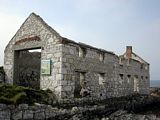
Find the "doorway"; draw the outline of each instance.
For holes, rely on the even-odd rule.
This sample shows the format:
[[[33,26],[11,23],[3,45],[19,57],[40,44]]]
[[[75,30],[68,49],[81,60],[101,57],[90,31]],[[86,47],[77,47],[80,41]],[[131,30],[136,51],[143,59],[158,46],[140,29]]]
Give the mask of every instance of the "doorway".
[[[14,68],[13,68],[14,70],[13,83],[17,85],[22,86],[28,87],[36,89],[40,89],[40,75],[41,59],[41,48],[38,48],[34,49],[20,50],[16,50],[14,53]]]

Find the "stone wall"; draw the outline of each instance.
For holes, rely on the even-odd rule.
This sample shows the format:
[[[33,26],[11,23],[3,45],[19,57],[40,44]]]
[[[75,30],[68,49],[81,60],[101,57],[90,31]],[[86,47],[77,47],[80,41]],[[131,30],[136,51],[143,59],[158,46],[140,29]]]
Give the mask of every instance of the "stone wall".
[[[54,117],[57,115],[65,114],[64,113],[64,111],[60,111],[56,108],[51,108],[53,107],[45,105],[37,106],[29,106],[26,104],[22,104],[18,106],[8,105],[8,106],[4,104],[0,104],[0,119],[3,120],[30,120],[28,119],[33,120],[45,120],[49,118]]]
[[[95,101],[91,98],[87,100],[87,99],[81,100],[83,99],[71,100],[64,100],[57,102],[56,101],[54,106],[35,103],[34,105],[30,106],[26,104],[14,105],[16,106],[12,105],[0,104],[0,119],[3,120],[65,120],[84,120],[82,119],[89,120],[95,119],[97,120],[101,120],[105,118],[108,120],[109,119],[114,119],[121,118],[125,119],[129,118],[135,120],[133,119],[140,120],[146,120],[143,115],[148,115],[148,113],[150,113],[149,115],[154,115],[154,117],[159,116],[158,112],[159,108],[158,106],[160,101],[158,97],[149,96],[145,95],[136,95],[129,96],[118,98],[112,98],[101,101]],[[136,117],[132,116],[133,113],[138,115],[142,114],[139,117],[139,119],[136,119]]]
[[[127,95],[134,92],[139,92],[139,93],[144,94],[148,94],[149,92],[149,70],[145,70],[144,68],[141,68],[141,63],[132,59],[131,59],[128,61],[127,59],[122,62],[122,63],[117,66],[116,71],[117,77],[119,82],[118,84],[122,85],[117,89],[119,92],[122,91],[120,95]],[[120,78],[120,74],[123,74],[123,79]],[[135,77],[137,77],[137,82],[135,82]],[[135,87],[137,87],[137,91],[135,89]]]
[[[119,57],[116,55],[112,53],[95,49],[87,46],[83,46],[80,44],[69,43],[67,44],[63,44],[62,53],[63,54],[62,61],[62,74],[63,80],[61,81],[62,93],[62,98],[71,97],[75,97],[74,92],[76,89],[76,84],[75,86],[76,81],[81,81],[77,74],[78,73],[83,73],[85,78],[83,81],[86,85],[86,87],[90,93],[91,96],[100,98],[113,97],[125,96],[131,94],[135,92],[138,92],[142,94],[148,94],[149,92],[149,69],[141,68],[141,63],[135,60],[129,59],[131,60],[125,59],[120,63],[119,61]],[[82,54],[78,52],[84,52],[82,57]],[[103,59],[100,58],[101,55],[103,55]],[[103,78],[103,82],[99,81]],[[83,87],[81,84],[81,88]],[[79,50],[82,49],[84,50]]]
[[[99,56],[99,52],[96,50],[88,48],[85,48],[86,52],[85,57],[79,57],[79,47],[81,46],[70,44],[63,44],[63,48],[62,55],[63,53],[62,62],[62,72],[63,80],[61,81],[62,91],[63,97],[74,97],[75,83],[75,81],[78,81],[77,73],[84,73],[85,75],[85,79],[86,85],[90,90],[91,94],[91,96],[96,97],[107,97],[106,95],[107,89],[111,79],[113,78],[114,74],[113,66],[116,60],[116,58],[118,62],[118,57],[114,55],[108,54],[104,54],[104,61],[100,61]],[[105,74],[105,79],[103,80],[103,84],[99,85],[99,74]]]
[[[17,106],[11,105],[0,104],[0,119],[3,120],[50,120],[54,119],[57,120],[62,120],[68,118],[68,119],[78,113],[84,113],[90,111],[102,110],[106,108],[105,107],[104,105],[98,106],[82,107],[73,107],[72,109],[68,109],[53,107],[49,105],[44,105],[40,104],[32,106],[28,106],[27,104],[21,104]]]
[[[6,47],[5,51],[4,62],[4,68],[6,75],[6,83],[8,83],[13,84],[14,72],[15,65],[14,61],[15,57],[15,52],[21,50],[25,50],[39,48],[41,49],[41,60],[45,60],[48,59],[52,61],[51,68],[51,74],[49,75],[41,75],[40,78],[40,88],[43,89],[50,89],[54,91],[55,91],[58,96],[60,95],[60,82],[61,78],[60,74],[61,70],[60,66],[61,64],[61,50],[62,52],[61,44],[59,44],[59,42],[61,39],[60,35],[50,27],[38,16],[33,13],[26,19],[26,20],[22,25],[10,42],[8,44]]]

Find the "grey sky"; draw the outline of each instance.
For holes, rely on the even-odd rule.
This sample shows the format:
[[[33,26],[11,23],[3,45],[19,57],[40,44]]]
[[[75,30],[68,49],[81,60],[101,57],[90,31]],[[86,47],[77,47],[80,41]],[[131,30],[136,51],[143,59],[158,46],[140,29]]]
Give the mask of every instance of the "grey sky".
[[[111,51],[113,51],[117,54],[123,54],[127,45],[132,45],[134,52],[143,57],[147,61],[151,64],[151,79],[160,79],[159,73],[160,63],[159,65],[160,57],[160,39],[160,0],[0,0],[0,58],[0,65],[3,65],[3,52],[6,46],[9,41],[14,35],[21,25],[29,15],[32,11],[39,15],[54,29],[63,36],[71,39],[77,41],[82,42],[101,48]]]

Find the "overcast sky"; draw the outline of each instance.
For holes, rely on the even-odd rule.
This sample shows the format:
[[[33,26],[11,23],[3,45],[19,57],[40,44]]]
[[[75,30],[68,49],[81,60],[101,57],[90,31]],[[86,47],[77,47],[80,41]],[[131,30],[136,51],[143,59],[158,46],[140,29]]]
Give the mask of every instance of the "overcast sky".
[[[124,53],[126,46],[129,45],[133,46],[133,51],[150,63],[151,71],[151,79],[160,80],[160,22],[160,0],[0,0],[0,65],[3,65],[4,53],[5,47],[28,16],[32,11],[39,15],[54,29],[63,36],[78,42],[83,42],[89,44],[93,46],[115,52],[117,55]]]

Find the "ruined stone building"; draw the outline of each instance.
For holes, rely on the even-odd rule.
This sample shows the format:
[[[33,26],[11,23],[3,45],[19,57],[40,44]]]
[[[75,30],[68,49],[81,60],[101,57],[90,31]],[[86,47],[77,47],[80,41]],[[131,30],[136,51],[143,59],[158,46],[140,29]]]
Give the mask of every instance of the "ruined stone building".
[[[132,51],[132,47],[128,46],[125,53],[123,55],[119,56],[111,52],[101,49],[96,48],[82,43],[78,43],[74,41],[68,39],[61,36],[53,29],[49,26],[36,14],[32,13],[25,21],[17,32],[10,41],[6,47],[5,51],[4,64],[4,69],[6,74],[5,79],[7,83],[19,85],[32,87],[38,89],[49,89],[55,91],[56,95],[60,98],[73,98],[80,97],[88,95],[95,98],[102,98],[123,96],[131,94],[135,92],[142,94],[149,94],[149,84],[150,79],[149,70],[149,64],[136,54]],[[34,51],[38,49],[38,51]]]

